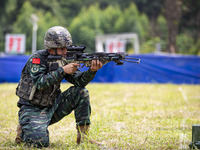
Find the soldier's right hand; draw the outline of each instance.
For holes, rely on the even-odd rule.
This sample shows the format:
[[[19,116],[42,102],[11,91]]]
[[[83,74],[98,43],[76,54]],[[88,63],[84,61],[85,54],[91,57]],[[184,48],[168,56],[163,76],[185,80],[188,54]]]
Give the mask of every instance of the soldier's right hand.
[[[79,67],[82,65],[75,63],[71,63],[69,64],[68,64],[64,66],[63,65],[64,72],[68,74],[72,74],[76,72],[78,68]]]

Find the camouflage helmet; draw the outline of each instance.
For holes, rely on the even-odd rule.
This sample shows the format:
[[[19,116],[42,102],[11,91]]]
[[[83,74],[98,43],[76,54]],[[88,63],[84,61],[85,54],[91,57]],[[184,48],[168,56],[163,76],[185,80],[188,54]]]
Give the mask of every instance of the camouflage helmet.
[[[49,28],[45,34],[44,39],[44,47],[45,49],[58,48],[64,48],[68,46],[72,45],[72,39],[70,34],[66,28],[59,26],[56,26]]]

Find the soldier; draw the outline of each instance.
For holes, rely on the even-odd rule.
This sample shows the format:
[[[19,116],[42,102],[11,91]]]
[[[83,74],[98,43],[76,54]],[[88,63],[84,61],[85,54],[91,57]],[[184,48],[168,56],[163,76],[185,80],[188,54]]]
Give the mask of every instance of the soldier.
[[[44,39],[44,46],[46,50],[37,51],[31,55],[23,69],[21,74],[21,78],[16,90],[16,94],[19,98],[17,105],[20,109],[18,114],[19,120],[19,124],[17,130],[17,136],[15,140],[17,144],[23,142],[30,146],[39,147],[45,147],[49,146],[49,141],[48,126],[53,124],[59,121],[64,117],[69,114],[74,110],[75,118],[76,122],[77,136],[77,144],[83,141],[84,136],[87,140],[87,135],[89,128],[90,122],[90,118],[91,110],[88,91],[85,87],[94,77],[97,71],[102,67],[102,63],[98,60],[93,60],[92,65],[87,71],[81,72],[76,68],[81,65],[76,63],[71,63],[63,66],[57,67],[50,65],[47,61],[48,55],[60,55],[65,57],[67,53],[67,46],[72,45],[72,39],[70,34],[66,28],[60,26],[56,26],[47,30]],[[70,88],[63,92],[61,92],[60,87],[61,81],[64,79],[73,84]],[[98,142],[92,140],[88,140],[92,143],[99,144]]]

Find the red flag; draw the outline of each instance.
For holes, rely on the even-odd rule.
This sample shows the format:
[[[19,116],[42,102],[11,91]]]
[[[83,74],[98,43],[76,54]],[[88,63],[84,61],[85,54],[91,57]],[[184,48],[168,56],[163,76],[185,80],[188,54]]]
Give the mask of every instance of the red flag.
[[[32,61],[33,64],[40,64],[40,58],[33,58]]]

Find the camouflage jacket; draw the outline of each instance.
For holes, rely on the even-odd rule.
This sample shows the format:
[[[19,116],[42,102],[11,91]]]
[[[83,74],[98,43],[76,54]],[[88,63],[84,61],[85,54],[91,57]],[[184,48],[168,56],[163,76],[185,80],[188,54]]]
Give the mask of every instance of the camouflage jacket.
[[[63,79],[65,79],[69,82],[76,86],[85,87],[94,77],[96,73],[91,71],[89,68],[87,71],[82,72],[78,70],[72,75],[66,74],[64,71],[62,67],[56,67],[49,66],[49,63],[47,62],[47,58],[49,54],[48,51],[44,50],[39,50],[41,51],[37,51],[31,55],[23,69],[21,74],[21,78],[16,90],[16,94],[20,99],[18,103],[18,107],[21,104],[27,103],[27,101],[33,104],[44,107],[53,105],[55,98],[58,97],[61,92],[60,88],[60,84]]]

